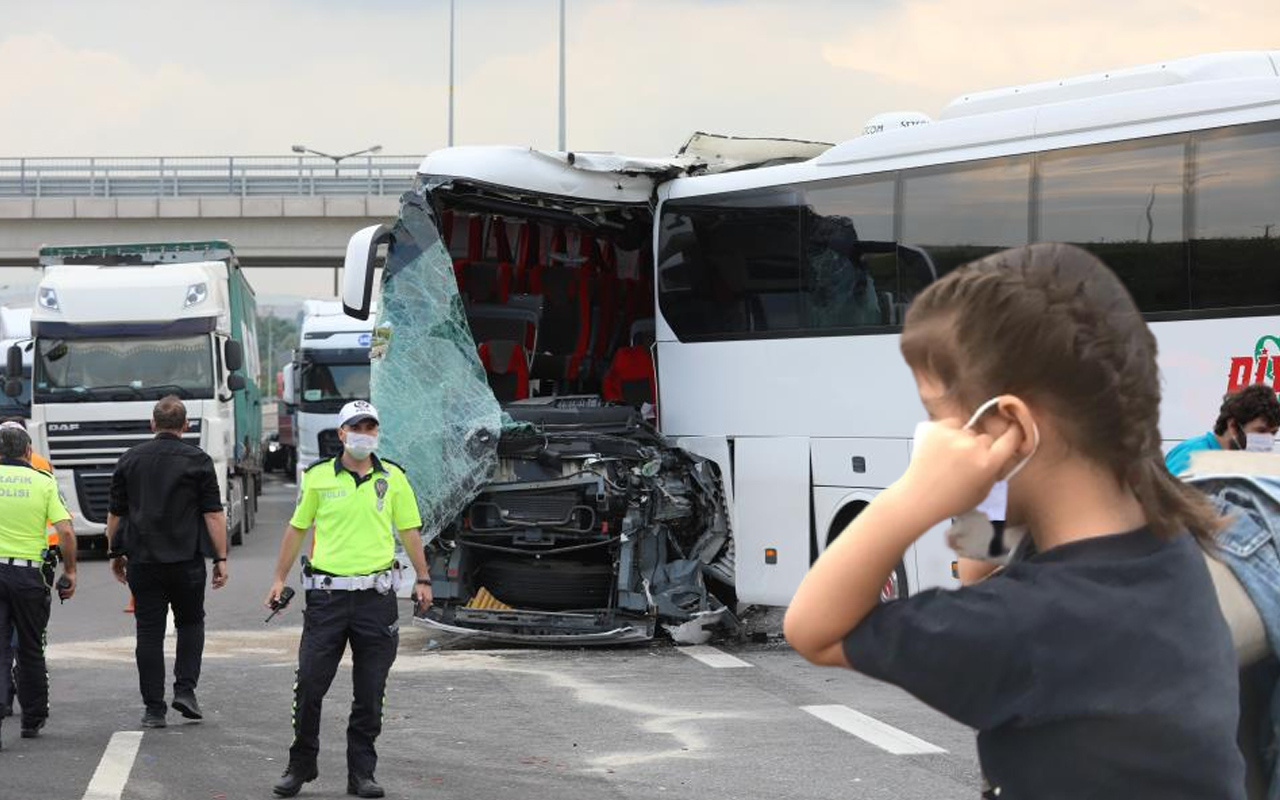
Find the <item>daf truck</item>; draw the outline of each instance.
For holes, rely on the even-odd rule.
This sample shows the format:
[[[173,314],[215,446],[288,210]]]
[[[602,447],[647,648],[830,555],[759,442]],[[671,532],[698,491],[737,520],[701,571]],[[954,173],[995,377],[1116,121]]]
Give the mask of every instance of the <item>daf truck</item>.
[[[283,374],[283,399],[291,409],[292,432],[296,453],[292,470],[297,478],[306,467],[320,459],[340,455],[343,448],[337,434],[336,415],[343,405],[353,400],[370,398],[370,350],[373,322],[354,319],[344,314],[341,302],[310,300],[304,304],[304,315],[299,335],[299,345]]]
[[[215,463],[232,542],[238,544],[252,527],[261,478],[262,420],[254,295],[231,246],[223,241],[43,247],[39,257],[45,273],[38,287],[31,322],[33,364],[30,426],[36,450],[47,453],[55,468],[60,489],[76,521],[82,547],[104,548],[111,477],[117,460],[127,449],[152,437],[150,421],[155,402],[170,393],[185,401],[190,426],[182,437],[206,451]],[[14,387],[15,352],[11,347],[7,365],[6,394]]]

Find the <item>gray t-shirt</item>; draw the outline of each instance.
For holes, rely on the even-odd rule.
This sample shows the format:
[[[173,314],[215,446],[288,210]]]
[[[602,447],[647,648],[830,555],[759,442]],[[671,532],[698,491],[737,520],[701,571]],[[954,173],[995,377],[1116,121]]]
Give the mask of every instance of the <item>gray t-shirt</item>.
[[[844,641],[845,652],[855,670],[899,686],[950,717],[978,730],[978,750],[984,776],[1002,800],[1114,798],[1164,800],[1244,800],[1244,763],[1236,743],[1239,697],[1237,660],[1202,555],[1189,534],[1163,540],[1146,530],[1083,540],[1029,556],[980,584],[953,591],[932,590],[876,608]]]

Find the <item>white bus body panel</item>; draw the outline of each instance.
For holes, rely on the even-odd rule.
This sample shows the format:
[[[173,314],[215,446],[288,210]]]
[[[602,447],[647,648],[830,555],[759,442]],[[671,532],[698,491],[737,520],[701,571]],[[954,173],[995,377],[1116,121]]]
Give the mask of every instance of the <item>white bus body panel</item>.
[[[812,440],[812,466],[814,486],[883,488],[888,486],[905,472],[909,459],[909,447],[906,441],[891,439],[851,438],[819,438]]]
[[[925,418],[911,374],[898,351],[896,335],[869,335],[865,336],[768,339],[690,343],[663,341],[657,343],[661,420],[664,433],[675,437],[717,435],[731,438],[753,436],[848,437],[852,432],[881,438],[910,438],[916,424]]]
[[[736,509],[735,520],[735,582],[739,601],[744,603],[782,606],[787,605],[810,566],[809,527],[810,507],[809,440],[801,437],[771,437],[767,438],[740,438],[735,441],[733,482]],[[766,564],[766,549],[776,550],[776,564]]]

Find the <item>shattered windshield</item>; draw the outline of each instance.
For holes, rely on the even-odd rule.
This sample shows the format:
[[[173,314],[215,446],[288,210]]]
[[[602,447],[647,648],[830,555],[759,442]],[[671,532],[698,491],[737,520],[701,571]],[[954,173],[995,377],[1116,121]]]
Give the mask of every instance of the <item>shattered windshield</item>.
[[[459,296],[452,261],[440,237],[423,188],[405,196],[383,274],[383,292],[370,356],[372,401],[380,410],[382,453],[403,466],[416,493],[422,515],[424,539],[433,538],[462,511],[489,479],[497,463],[497,446],[503,421],[500,406],[488,384]]]

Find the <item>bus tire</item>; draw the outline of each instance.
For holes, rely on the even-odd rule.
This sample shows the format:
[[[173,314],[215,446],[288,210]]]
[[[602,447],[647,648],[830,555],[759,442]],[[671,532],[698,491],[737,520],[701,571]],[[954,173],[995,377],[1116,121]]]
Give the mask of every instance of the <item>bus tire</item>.
[[[880,602],[884,603],[907,598],[909,594],[905,565],[900,561],[886,581],[880,592]]]

